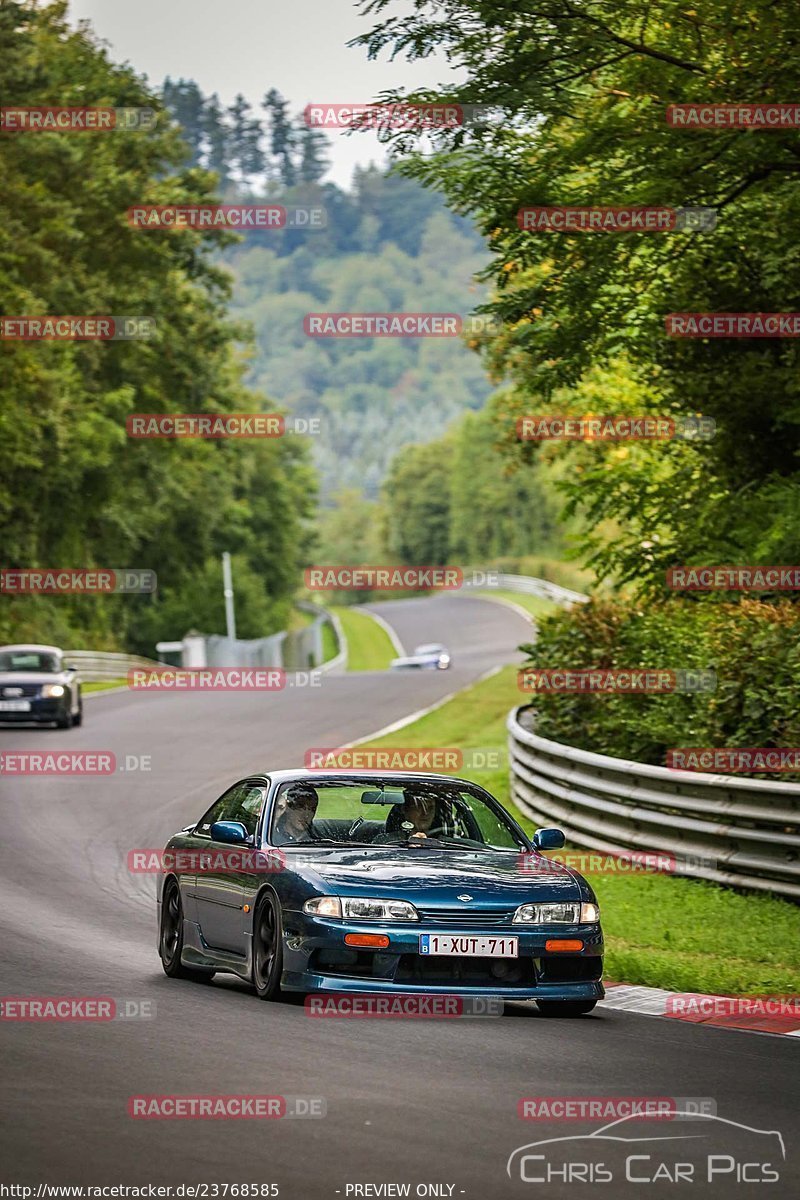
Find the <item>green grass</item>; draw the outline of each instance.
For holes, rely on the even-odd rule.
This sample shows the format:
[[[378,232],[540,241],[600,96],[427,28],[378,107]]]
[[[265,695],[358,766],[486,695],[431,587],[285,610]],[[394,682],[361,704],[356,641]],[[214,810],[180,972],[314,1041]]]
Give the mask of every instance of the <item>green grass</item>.
[[[504,599],[512,602],[526,611],[535,619],[545,617],[559,610],[560,606],[551,600],[528,594],[492,588],[473,592],[477,596],[487,599]]]
[[[348,643],[348,671],[384,670],[397,655],[391,640],[386,632],[371,616],[352,607],[338,605],[334,610],[340,619],[344,633]]]
[[[327,663],[338,655],[340,649],[332,626],[329,622],[325,622],[322,627],[323,663]]]
[[[125,678],[116,679],[93,682],[81,682],[81,688],[82,692],[86,693],[106,690],[123,686],[127,683]]]
[[[607,949],[606,974],[609,979],[670,989],[738,995],[757,994],[795,994],[800,992],[800,906],[760,893],[741,894],[717,885],[673,876],[649,874],[633,875],[588,874],[600,902]],[[490,678],[462,692],[439,709],[408,726],[369,745],[415,747],[459,747],[463,750],[503,748],[503,766],[492,770],[464,770],[459,773],[486,788],[515,813],[526,831],[532,832],[533,823],[511,806],[505,752],[505,721],[509,709],[519,701],[514,667],[506,667]]]

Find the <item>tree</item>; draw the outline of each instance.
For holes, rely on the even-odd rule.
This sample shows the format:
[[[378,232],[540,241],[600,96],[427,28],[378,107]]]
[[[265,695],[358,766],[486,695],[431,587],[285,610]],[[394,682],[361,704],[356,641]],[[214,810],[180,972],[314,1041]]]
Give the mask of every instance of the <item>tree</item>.
[[[330,164],[328,156],[328,140],[326,136],[321,130],[307,126],[301,117],[296,124],[295,142],[299,151],[299,158],[297,170],[298,181],[302,183],[317,183],[326,173]]]
[[[252,110],[250,105],[242,94],[237,94],[233,103],[228,110],[230,121],[230,149],[231,163],[235,167],[240,183],[247,184],[253,177],[262,175],[266,168],[266,158],[261,148],[262,129],[259,121],[252,116]]]
[[[296,144],[296,133],[289,116],[289,105],[278,90],[273,88],[265,95],[262,106],[268,115],[270,152],[277,161],[278,178],[285,187],[292,187],[298,178],[294,160],[294,155]]]
[[[596,468],[571,487],[573,503],[587,506],[594,520],[617,520],[625,535],[610,545],[587,540],[599,569],[659,591],[667,565],[684,561],[796,561],[800,546],[797,520],[800,440],[800,352],[796,339],[670,339],[663,321],[668,312],[797,311],[800,307],[800,256],[792,230],[800,214],[799,163],[794,129],[759,132],[734,127],[704,133],[669,126],[665,115],[669,103],[784,102],[800,85],[796,19],[789,9],[766,0],[709,0],[691,9],[675,0],[632,0],[622,8],[607,2],[479,0],[414,0],[413,13],[389,17],[358,39],[374,57],[385,48],[417,58],[438,50],[467,77],[447,98],[494,106],[497,121],[439,134],[437,154],[410,154],[403,171],[442,191],[457,212],[475,214],[494,255],[485,277],[495,286],[489,309],[503,321],[502,331],[484,344],[487,361],[496,378],[506,373],[514,381],[497,414],[510,457],[525,463],[532,455],[509,436],[515,417],[533,406],[553,412],[571,396],[577,406],[593,388],[591,373],[599,369],[634,380],[641,402],[671,415],[701,413],[715,419],[718,433],[712,442],[686,447],[633,447],[627,457],[593,446]],[[519,228],[516,215],[525,205],[701,205],[716,209],[720,220],[712,234],[535,233]],[[364,12],[385,16],[392,0],[363,3]],[[415,139],[405,133],[392,135],[395,146],[410,151]],[[585,447],[573,452],[583,465]]]
[[[42,7],[1,5],[4,105],[50,104],[55,94],[63,106],[83,106],[91,96],[118,107],[154,107],[159,117],[155,129],[133,133],[9,133],[0,138],[0,284],[4,314],[137,315],[152,319],[156,331],[149,340],[44,342],[4,341],[0,401],[0,522],[4,564],[13,567],[148,567],[156,572],[160,586],[154,597],[6,597],[0,607],[0,641],[24,628],[33,639],[124,645],[152,655],[164,605],[196,603],[199,573],[226,548],[240,556],[261,592],[260,604],[253,598],[249,610],[275,623],[298,583],[315,499],[315,481],[298,438],[259,441],[133,440],[126,436],[126,417],[133,413],[251,412],[271,409],[266,397],[243,386],[240,350],[250,333],[228,317],[231,278],[219,264],[219,247],[233,236],[202,232],[145,232],[127,226],[126,211],[130,206],[217,202],[216,178],[205,170],[185,166],[185,143],[160,102],[129,67],[113,65],[87,28],[71,29],[63,3]]]
[[[232,147],[231,134],[225,122],[225,114],[217,94],[215,92],[205,103],[203,115],[203,128],[207,147],[205,159],[206,167],[217,174],[223,192],[231,183]]]

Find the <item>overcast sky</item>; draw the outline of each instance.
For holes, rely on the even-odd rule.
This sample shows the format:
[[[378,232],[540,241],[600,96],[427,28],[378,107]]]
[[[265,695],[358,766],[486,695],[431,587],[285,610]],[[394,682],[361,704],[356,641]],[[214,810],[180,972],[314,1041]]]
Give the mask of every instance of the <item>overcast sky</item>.
[[[256,107],[268,89],[275,86],[291,103],[293,111],[299,112],[311,101],[342,103],[368,100],[386,88],[432,86],[452,77],[446,65],[431,58],[411,65],[404,60],[369,62],[362,48],[348,48],[346,42],[375,22],[361,17],[353,0],[134,0],[70,0],[72,20],[88,18],[97,34],[110,44],[111,58],[129,63],[158,87],[167,75],[194,79],[206,95],[216,92],[227,105],[239,91]],[[328,178],[347,187],[354,165],[384,160],[383,150],[372,132],[361,131],[352,134],[330,133],[332,166]]]

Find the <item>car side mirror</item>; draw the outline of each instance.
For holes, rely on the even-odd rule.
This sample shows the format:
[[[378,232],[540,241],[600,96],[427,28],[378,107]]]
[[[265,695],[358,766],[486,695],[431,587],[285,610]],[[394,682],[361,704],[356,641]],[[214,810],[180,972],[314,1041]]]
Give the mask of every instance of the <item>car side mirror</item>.
[[[249,835],[245,825],[238,821],[219,821],[212,824],[210,834],[212,840],[229,844],[242,844],[248,841]]]
[[[555,828],[543,828],[536,831],[533,836],[533,844],[536,849],[543,850],[553,850],[561,848],[565,845],[566,838],[562,830]]]
[[[64,668],[65,671],[70,672],[78,672],[79,668],[74,665],[67,664]]]

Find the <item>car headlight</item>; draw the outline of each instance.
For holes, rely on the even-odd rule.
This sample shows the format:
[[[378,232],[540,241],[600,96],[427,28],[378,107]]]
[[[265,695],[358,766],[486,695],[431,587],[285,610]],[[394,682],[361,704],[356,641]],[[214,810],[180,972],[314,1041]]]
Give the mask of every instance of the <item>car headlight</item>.
[[[360,920],[399,921],[417,921],[419,917],[416,908],[411,904],[403,900],[351,897],[323,896],[310,899],[304,903],[303,910],[306,914],[321,916]]]
[[[522,924],[542,924],[565,923],[571,924],[596,923],[599,919],[599,908],[595,903],[559,902],[557,903],[523,904],[516,911],[513,918],[513,923]]]
[[[57,684],[45,684],[42,688],[41,693],[42,697],[53,698],[62,696],[65,692],[64,686]]]

